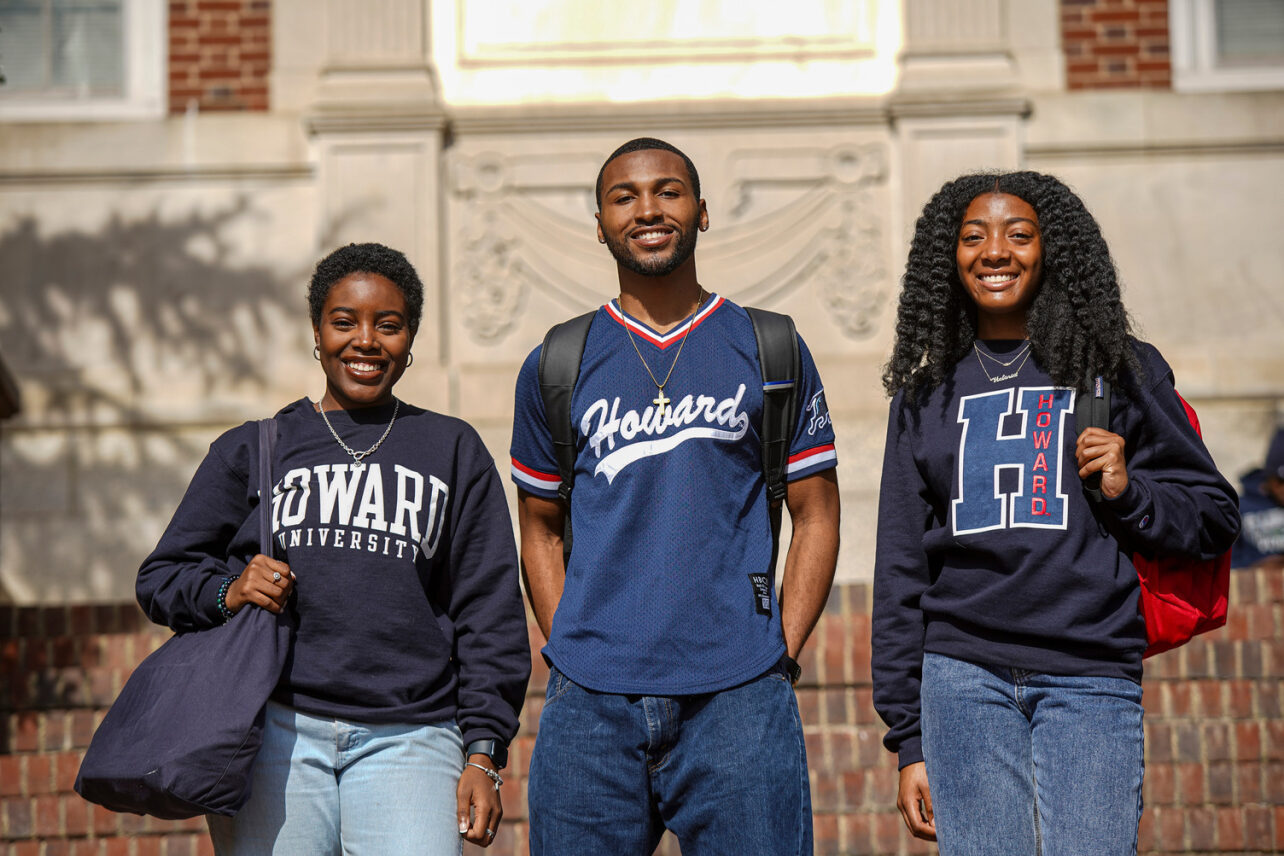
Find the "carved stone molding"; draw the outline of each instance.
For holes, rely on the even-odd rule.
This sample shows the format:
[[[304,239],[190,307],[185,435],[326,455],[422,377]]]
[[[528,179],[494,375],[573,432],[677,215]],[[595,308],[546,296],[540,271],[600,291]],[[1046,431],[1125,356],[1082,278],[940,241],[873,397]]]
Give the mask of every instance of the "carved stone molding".
[[[527,293],[528,270],[521,257],[521,242],[498,223],[499,218],[494,206],[487,206],[479,211],[472,226],[462,238],[462,254],[455,268],[455,284],[460,293],[462,323],[475,339],[484,343],[502,339],[514,326]]]
[[[481,152],[471,156],[455,156],[449,167],[450,192],[461,222],[453,238],[457,261],[453,265],[452,292],[457,294],[462,323],[474,340],[482,344],[500,343],[514,329],[532,292],[546,296],[565,311],[581,311],[599,300],[599,283],[579,281],[598,249],[591,236],[592,186],[584,184],[582,176],[595,174],[600,155],[596,153],[506,155],[494,152]],[[581,208],[583,219],[575,219],[569,211]],[[553,203],[554,198],[564,201],[560,207]]]
[[[884,261],[886,240],[878,219],[869,216],[868,196],[853,195],[841,201],[843,238],[831,244],[831,252],[817,277],[817,286],[823,302],[844,334],[852,338],[866,338],[876,333],[878,312],[888,301],[888,285]]]
[[[849,338],[864,339],[877,331],[877,314],[886,301],[886,238],[885,207],[876,205],[875,192],[885,189],[888,181],[887,150],[882,143],[849,143],[825,149],[739,150],[730,156],[734,176],[732,213],[743,218],[745,226],[770,223],[772,232],[787,234],[794,249],[785,264],[770,268],[740,292],[746,300],[788,307],[792,294],[805,291],[817,297],[833,323]],[[755,197],[761,188],[806,188],[795,204],[754,215]]]
[[[556,133],[615,133],[622,127],[651,128],[667,130],[744,128],[761,131],[776,128],[794,129],[805,126],[830,127],[836,124],[859,126],[886,126],[890,120],[885,98],[871,96],[806,99],[787,99],[656,101],[614,104],[606,111],[598,104],[511,105],[486,107],[464,106],[450,108],[452,129],[461,136],[501,134]]]
[[[880,306],[886,303],[888,153],[882,142],[845,142],[830,146],[786,146],[733,149],[712,163],[707,153],[692,152],[707,167],[701,172],[723,186],[705,186],[705,198],[727,200],[713,230],[699,237],[701,280],[736,301],[794,311],[810,305],[847,338],[863,339],[876,331]],[[452,205],[459,225],[454,228],[451,294],[464,327],[476,344],[499,345],[517,327],[528,310],[551,302],[560,314],[580,311],[602,300],[604,265],[610,262],[592,234],[593,180],[601,156],[596,152],[505,153],[480,151],[453,154],[449,170]]]

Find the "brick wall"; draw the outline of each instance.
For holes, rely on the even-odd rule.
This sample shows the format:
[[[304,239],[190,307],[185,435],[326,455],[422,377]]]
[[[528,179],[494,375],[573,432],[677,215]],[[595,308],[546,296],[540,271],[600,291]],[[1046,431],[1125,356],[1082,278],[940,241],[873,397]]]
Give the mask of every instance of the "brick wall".
[[[1144,701],[1147,710],[1145,808],[1141,831],[1143,854],[1260,854],[1284,852],[1284,611],[1284,569],[1235,572],[1233,579],[1231,620],[1226,628],[1148,662]],[[177,823],[114,814],[83,802],[71,790],[80,756],[96,725],[134,663],[166,636],[147,622],[134,604],[90,607],[0,609],[0,853],[16,856],[144,856],[203,856],[212,852],[200,820]],[[882,727],[872,709],[869,672],[869,587],[850,584],[836,589],[803,659],[804,677],[798,691],[810,757],[818,855],[935,853],[935,849],[906,837],[894,807],[896,778],[893,757],[881,748]],[[547,673],[539,659],[504,787],[507,813],[491,855],[525,854],[525,772],[533,742]],[[659,852],[674,856],[678,847],[666,839]]]
[[[183,113],[193,101],[200,111],[266,110],[268,106],[268,75],[270,68],[270,0],[171,0],[169,7],[169,107],[170,113]]]
[[[1067,65],[1067,85],[1069,89],[1139,88],[1171,89],[1171,69],[1168,18],[1168,0],[1061,0],[1062,43]]]

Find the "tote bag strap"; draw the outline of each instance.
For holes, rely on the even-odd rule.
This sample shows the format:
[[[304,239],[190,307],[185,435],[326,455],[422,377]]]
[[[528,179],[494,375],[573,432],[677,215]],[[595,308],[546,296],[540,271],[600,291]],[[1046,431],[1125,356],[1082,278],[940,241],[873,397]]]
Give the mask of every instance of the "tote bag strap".
[[[258,483],[259,487],[259,529],[260,551],[265,556],[274,557],[274,542],[272,530],[271,516],[272,490],[273,486],[272,465],[277,432],[275,418],[267,418],[258,421],[259,461]]]

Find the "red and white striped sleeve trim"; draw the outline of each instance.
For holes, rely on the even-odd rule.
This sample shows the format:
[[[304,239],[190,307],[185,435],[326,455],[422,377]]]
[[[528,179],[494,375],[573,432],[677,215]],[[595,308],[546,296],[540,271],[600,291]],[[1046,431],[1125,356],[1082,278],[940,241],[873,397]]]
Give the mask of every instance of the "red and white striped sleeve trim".
[[[521,485],[540,491],[550,491],[556,494],[562,481],[559,474],[548,474],[536,471],[522,464],[515,458],[511,458],[511,475]]]
[[[789,457],[787,463],[786,474],[790,475],[814,467],[819,464],[836,461],[836,453],[835,446],[831,443],[802,451]]]

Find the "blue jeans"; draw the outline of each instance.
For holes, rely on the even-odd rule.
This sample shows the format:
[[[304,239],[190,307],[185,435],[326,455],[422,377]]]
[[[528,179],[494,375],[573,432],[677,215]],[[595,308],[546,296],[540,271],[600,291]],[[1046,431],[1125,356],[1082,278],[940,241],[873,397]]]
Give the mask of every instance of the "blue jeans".
[[[552,668],[529,773],[530,849],[532,856],[650,856],[666,827],[678,837],[684,856],[812,854],[811,811],[804,740],[796,700],[787,676],[775,669],[742,685],[714,693],[684,696],[627,696],[589,691],[577,685]]]
[[[1142,686],[1123,678],[1055,676],[1002,667],[978,665],[930,653],[924,656],[921,692],[923,747],[941,855],[946,856],[1102,856],[1136,854],[1143,771]]]
[[[256,759],[250,800],[235,817],[208,816],[215,851],[222,856],[397,856],[401,854],[456,856],[462,851],[456,816],[456,788],[464,764],[462,737],[454,721],[429,725],[370,725],[312,716],[269,701],[262,748]]]

